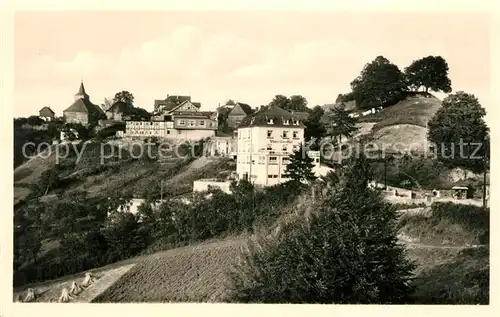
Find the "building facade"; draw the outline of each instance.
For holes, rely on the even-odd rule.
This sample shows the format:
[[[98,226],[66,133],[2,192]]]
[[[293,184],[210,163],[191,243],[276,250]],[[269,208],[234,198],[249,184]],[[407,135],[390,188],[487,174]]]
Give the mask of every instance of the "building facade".
[[[280,108],[272,106],[262,108],[257,112],[252,115],[247,117],[241,122],[237,135],[237,173],[239,179],[247,179],[255,184],[266,186],[271,186],[290,180],[284,176],[284,172],[289,161],[289,156],[295,151],[299,149],[304,140],[304,124],[290,113]],[[319,159],[314,162],[319,165]]]
[[[202,106],[198,103],[192,103],[186,96],[183,101],[173,106],[171,102],[166,105],[155,102],[155,107],[160,110],[152,116],[150,121],[126,121],[124,137],[135,138],[145,138],[154,137],[182,141],[196,141],[201,139],[214,137],[218,126],[216,117],[213,112],[203,112],[198,109]]]
[[[45,120],[46,121],[50,121],[54,120],[55,116],[55,113],[50,107],[46,106],[39,110],[39,117]]]

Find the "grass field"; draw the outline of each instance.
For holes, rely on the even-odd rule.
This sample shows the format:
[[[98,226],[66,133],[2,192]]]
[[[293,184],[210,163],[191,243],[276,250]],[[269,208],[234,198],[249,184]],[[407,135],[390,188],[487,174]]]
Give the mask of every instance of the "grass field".
[[[95,299],[93,302],[220,302],[224,301],[228,284],[225,274],[238,259],[240,248],[244,243],[245,239],[230,239],[225,241],[180,248],[158,253],[140,262],[129,271],[116,283]]]

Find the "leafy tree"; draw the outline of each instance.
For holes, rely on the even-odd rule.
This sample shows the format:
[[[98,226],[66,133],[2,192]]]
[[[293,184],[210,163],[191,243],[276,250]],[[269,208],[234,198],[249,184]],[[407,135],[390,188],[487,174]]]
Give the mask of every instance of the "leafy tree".
[[[366,64],[360,75],[356,79],[351,82],[352,93],[358,107],[364,109],[370,109],[374,107],[393,105],[402,99],[407,88],[404,75],[397,66],[391,63],[384,56],[378,56],[373,62]]]
[[[267,105],[270,106],[275,106],[284,109],[288,108],[288,107],[290,100],[289,98],[283,95],[275,95],[275,96],[272,101]]]
[[[396,304],[408,302],[413,289],[410,283],[413,277],[414,264],[407,259],[404,247],[397,242],[397,215],[393,206],[383,200],[379,191],[369,189],[366,185],[370,175],[368,162],[362,158],[347,167],[341,178],[342,186],[337,190],[333,190],[322,200],[313,204],[311,216],[298,216],[295,220],[280,223],[280,228],[275,234],[264,236],[250,242],[248,250],[244,252],[242,261],[229,273],[232,284],[230,291],[231,300],[237,302],[353,304]]]
[[[109,109],[110,109],[113,104],[113,101],[114,97],[113,99],[109,98],[104,98],[104,102],[100,105],[101,109],[105,112]]]
[[[129,105],[133,105],[134,100],[134,96],[130,92],[123,90],[125,91],[117,92],[115,95],[113,99],[113,104],[117,102],[122,102]]]
[[[437,155],[438,159],[449,166],[467,168],[480,173],[484,168],[484,164],[482,158],[489,147],[489,141],[484,142],[488,136],[489,130],[484,120],[486,113],[485,109],[481,106],[478,100],[473,94],[469,94],[462,91],[459,91],[446,97],[442,102],[442,106],[428,123],[428,140],[433,144],[434,150]]]
[[[305,130],[304,132],[306,141],[310,141],[312,139],[320,140],[324,135],[326,131],[325,127],[322,120],[324,113],[324,109],[319,106],[315,106],[312,110],[307,119],[304,123],[305,125]]]
[[[312,171],[314,164],[313,165],[314,160],[307,155],[304,150],[303,144],[298,150],[293,152],[289,157],[289,162],[286,166],[283,177],[290,178],[291,181],[297,184],[314,181],[316,177]]]
[[[350,117],[348,112],[345,110],[345,106],[343,104],[342,106],[334,108],[329,116],[330,119],[328,129],[328,134],[340,142],[342,141],[342,136],[349,138],[359,129],[356,125],[358,118]]]
[[[27,124],[34,126],[39,126],[44,124],[46,122],[38,116],[34,115],[33,115],[27,118]]]
[[[422,87],[424,87],[426,92],[430,90],[437,92],[440,91],[447,93],[451,92],[451,81],[448,76],[448,72],[449,68],[447,63],[443,57],[439,56],[428,56],[415,61],[405,69],[405,75],[409,87],[417,91]]]
[[[307,102],[306,98],[300,95],[292,95],[289,99],[288,107],[284,109],[290,111],[307,112],[311,110],[307,107],[308,102]]]
[[[294,95],[289,98],[283,95],[276,95],[273,99],[269,104],[269,106],[275,106],[283,109],[289,111],[308,112],[311,110],[307,106],[307,102],[306,98],[300,95]]]

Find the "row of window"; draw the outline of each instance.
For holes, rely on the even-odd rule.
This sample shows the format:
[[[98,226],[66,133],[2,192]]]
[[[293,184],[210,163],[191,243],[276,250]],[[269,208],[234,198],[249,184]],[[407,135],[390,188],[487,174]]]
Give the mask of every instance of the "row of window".
[[[287,130],[283,131],[282,130],[281,137],[284,138],[289,138],[289,131],[285,131]],[[273,138],[273,130],[268,130],[267,133],[267,138]],[[299,132],[300,131],[292,131],[292,137],[294,138],[298,138]]]
[[[248,129],[245,134],[241,133],[238,133],[238,139],[241,139],[250,138],[250,132]],[[287,139],[290,137],[290,131],[285,131],[287,130],[283,131],[282,132],[280,135],[282,138]],[[292,138],[297,139],[299,138],[299,131],[297,130],[293,130],[291,136]],[[273,130],[267,130],[267,138],[269,139],[273,139]]]
[[[288,125],[292,124],[295,125],[299,125],[299,121],[297,120],[292,120],[286,119],[282,121],[284,125]],[[274,119],[268,119],[268,124],[273,124],[275,123]]]
[[[159,131],[147,130],[149,131],[139,130],[128,130],[127,129],[126,134],[131,135],[151,135],[156,134],[160,135]],[[166,132],[167,135],[170,135],[172,131],[168,130]],[[181,134],[182,132],[181,130],[177,130],[178,134]],[[156,133],[153,133],[154,132]]]

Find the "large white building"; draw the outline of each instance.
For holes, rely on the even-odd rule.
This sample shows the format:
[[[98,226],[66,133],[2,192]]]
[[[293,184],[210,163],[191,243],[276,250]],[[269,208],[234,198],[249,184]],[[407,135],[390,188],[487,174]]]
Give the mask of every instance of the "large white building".
[[[253,183],[258,185],[271,186],[289,180],[283,176],[290,155],[299,148],[304,141],[304,124],[296,117],[287,111],[275,106],[270,107],[264,107],[255,113],[244,118],[237,131],[237,173],[239,179],[247,179]],[[315,166],[320,164],[319,157],[314,159]]]
[[[136,138],[142,138],[155,137],[163,139],[168,139],[186,141],[190,140],[194,141],[206,138],[214,137],[218,126],[216,113],[212,111],[205,112],[199,110],[200,106],[199,103],[193,103],[189,100],[185,100],[177,104],[169,104],[169,109],[165,106],[159,107],[160,112],[153,116],[150,121],[126,121],[125,133],[122,134],[123,137]]]

